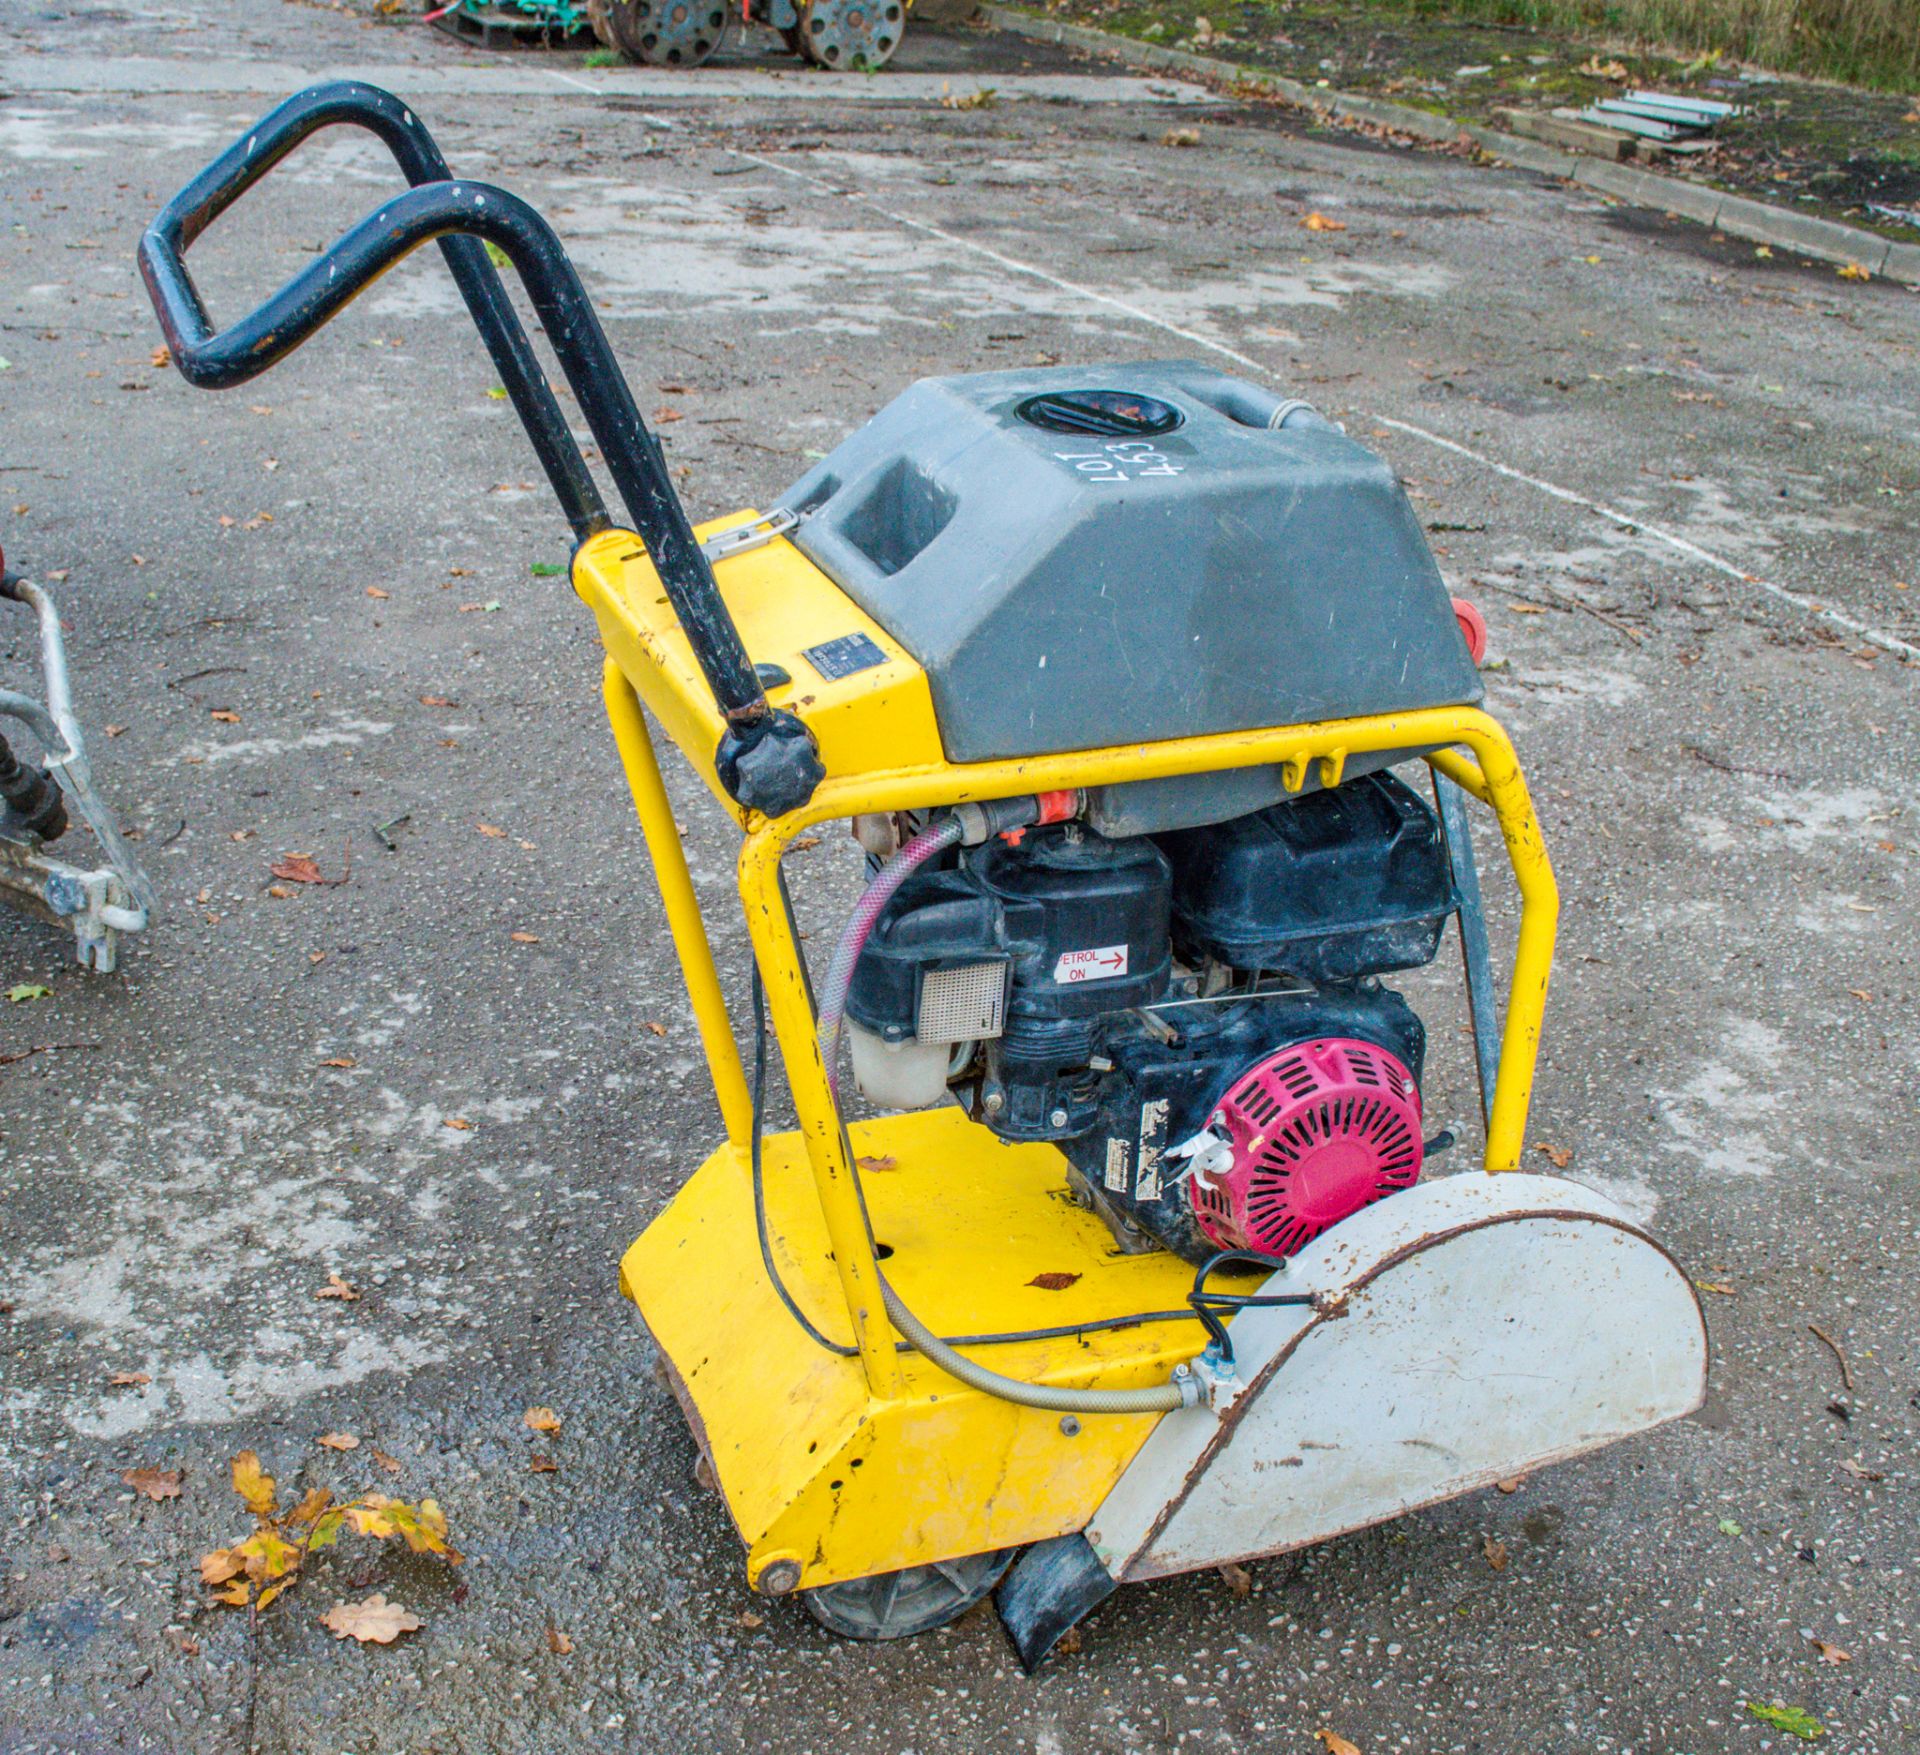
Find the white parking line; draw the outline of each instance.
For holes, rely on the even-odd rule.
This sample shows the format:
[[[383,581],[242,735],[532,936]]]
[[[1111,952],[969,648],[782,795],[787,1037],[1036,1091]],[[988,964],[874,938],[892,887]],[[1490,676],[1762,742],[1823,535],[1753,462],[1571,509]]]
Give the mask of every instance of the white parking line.
[[[1382,426],[1459,456],[1511,480],[1606,519],[1623,530],[1667,546],[1676,553],[1910,662],[1920,661],[1920,648],[1803,593],[1751,574],[1736,563],[1672,532],[1566,487],[1514,467],[1417,425],[1387,415],[1370,415]],[[924,220],[885,207],[871,197],[763,155],[730,146],[730,153],[865,207],[894,224],[932,236],[1014,272],[1042,282],[1177,337],[1263,377],[1279,381],[1269,367],[1223,343],[1183,327],[1118,297],[1067,279]]]

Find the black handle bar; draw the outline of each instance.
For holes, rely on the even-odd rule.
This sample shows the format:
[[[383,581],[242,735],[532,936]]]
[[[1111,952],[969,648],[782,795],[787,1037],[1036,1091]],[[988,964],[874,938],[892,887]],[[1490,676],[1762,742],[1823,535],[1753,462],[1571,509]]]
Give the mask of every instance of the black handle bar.
[[[548,223],[520,197],[490,185],[454,181],[425,127],[391,93],[344,81],[312,88],[284,102],[204,169],[169,202],[142,237],[138,259],[156,313],[182,376],[199,387],[224,388],[250,380],[296,349],[382,274],[420,245],[437,239],[578,538],[610,526],[603,503],[484,246],[491,242],[513,262],[728,726],[715,758],[723,783],[738,801],[774,816],[806,802],[823,774],[811,737],[792,713],[771,709],[673,485],[658,440],[646,427],[577,274]],[[313,131],[343,121],[367,127],[387,144],[414,186],[363,220],[256,309],[217,332],[185,266],[184,252],[221,213]]]

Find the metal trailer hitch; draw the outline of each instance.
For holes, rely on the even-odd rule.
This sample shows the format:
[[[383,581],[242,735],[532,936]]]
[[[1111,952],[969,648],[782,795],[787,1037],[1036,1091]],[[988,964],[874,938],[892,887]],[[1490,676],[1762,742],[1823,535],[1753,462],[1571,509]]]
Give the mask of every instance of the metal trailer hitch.
[[[46,700],[0,688],[0,716],[28,726],[43,748],[39,764],[17,754],[0,734],[0,897],[30,914],[73,931],[79,964],[104,974],[116,968],[118,934],[144,930],[155,906],[153,889],[93,786],[82,733],[72,709],[69,676],[58,611],[47,591],[21,576],[0,570],[0,596],[23,605],[37,614]],[[44,849],[66,832],[68,804],[75,808],[96,837],[108,864],[90,870],[49,855]]]

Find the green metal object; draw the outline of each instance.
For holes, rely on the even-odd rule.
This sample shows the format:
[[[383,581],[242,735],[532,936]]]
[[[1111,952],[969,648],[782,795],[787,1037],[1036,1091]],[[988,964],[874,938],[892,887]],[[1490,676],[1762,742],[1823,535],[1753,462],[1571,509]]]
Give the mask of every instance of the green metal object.
[[[489,12],[511,11],[521,13],[532,23],[568,33],[590,30],[584,3],[575,5],[574,0],[461,0],[460,11],[479,22]]]

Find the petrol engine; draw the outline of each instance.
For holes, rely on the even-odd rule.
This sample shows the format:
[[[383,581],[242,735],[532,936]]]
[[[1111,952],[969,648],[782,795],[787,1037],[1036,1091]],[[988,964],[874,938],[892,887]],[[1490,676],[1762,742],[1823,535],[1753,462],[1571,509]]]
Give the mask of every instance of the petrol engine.
[[[929,1105],[954,1090],[978,1119],[1007,1141],[1058,1143],[1076,1197],[1102,1215],[1124,1249],[1168,1248],[1197,1263],[1227,1248],[1288,1257],[1340,1218],[1417,1180],[1422,1164],[1423,1023],[1381,976],[1430,962],[1456,898],[1435,812],[1391,771],[1379,770],[1220,822],[1155,834],[1105,835],[1082,817],[980,833],[906,879],[877,919],[854,968],[846,1006],[855,1081],[870,1100],[895,1109]],[[883,856],[913,824],[869,817],[858,828],[872,855]]]

